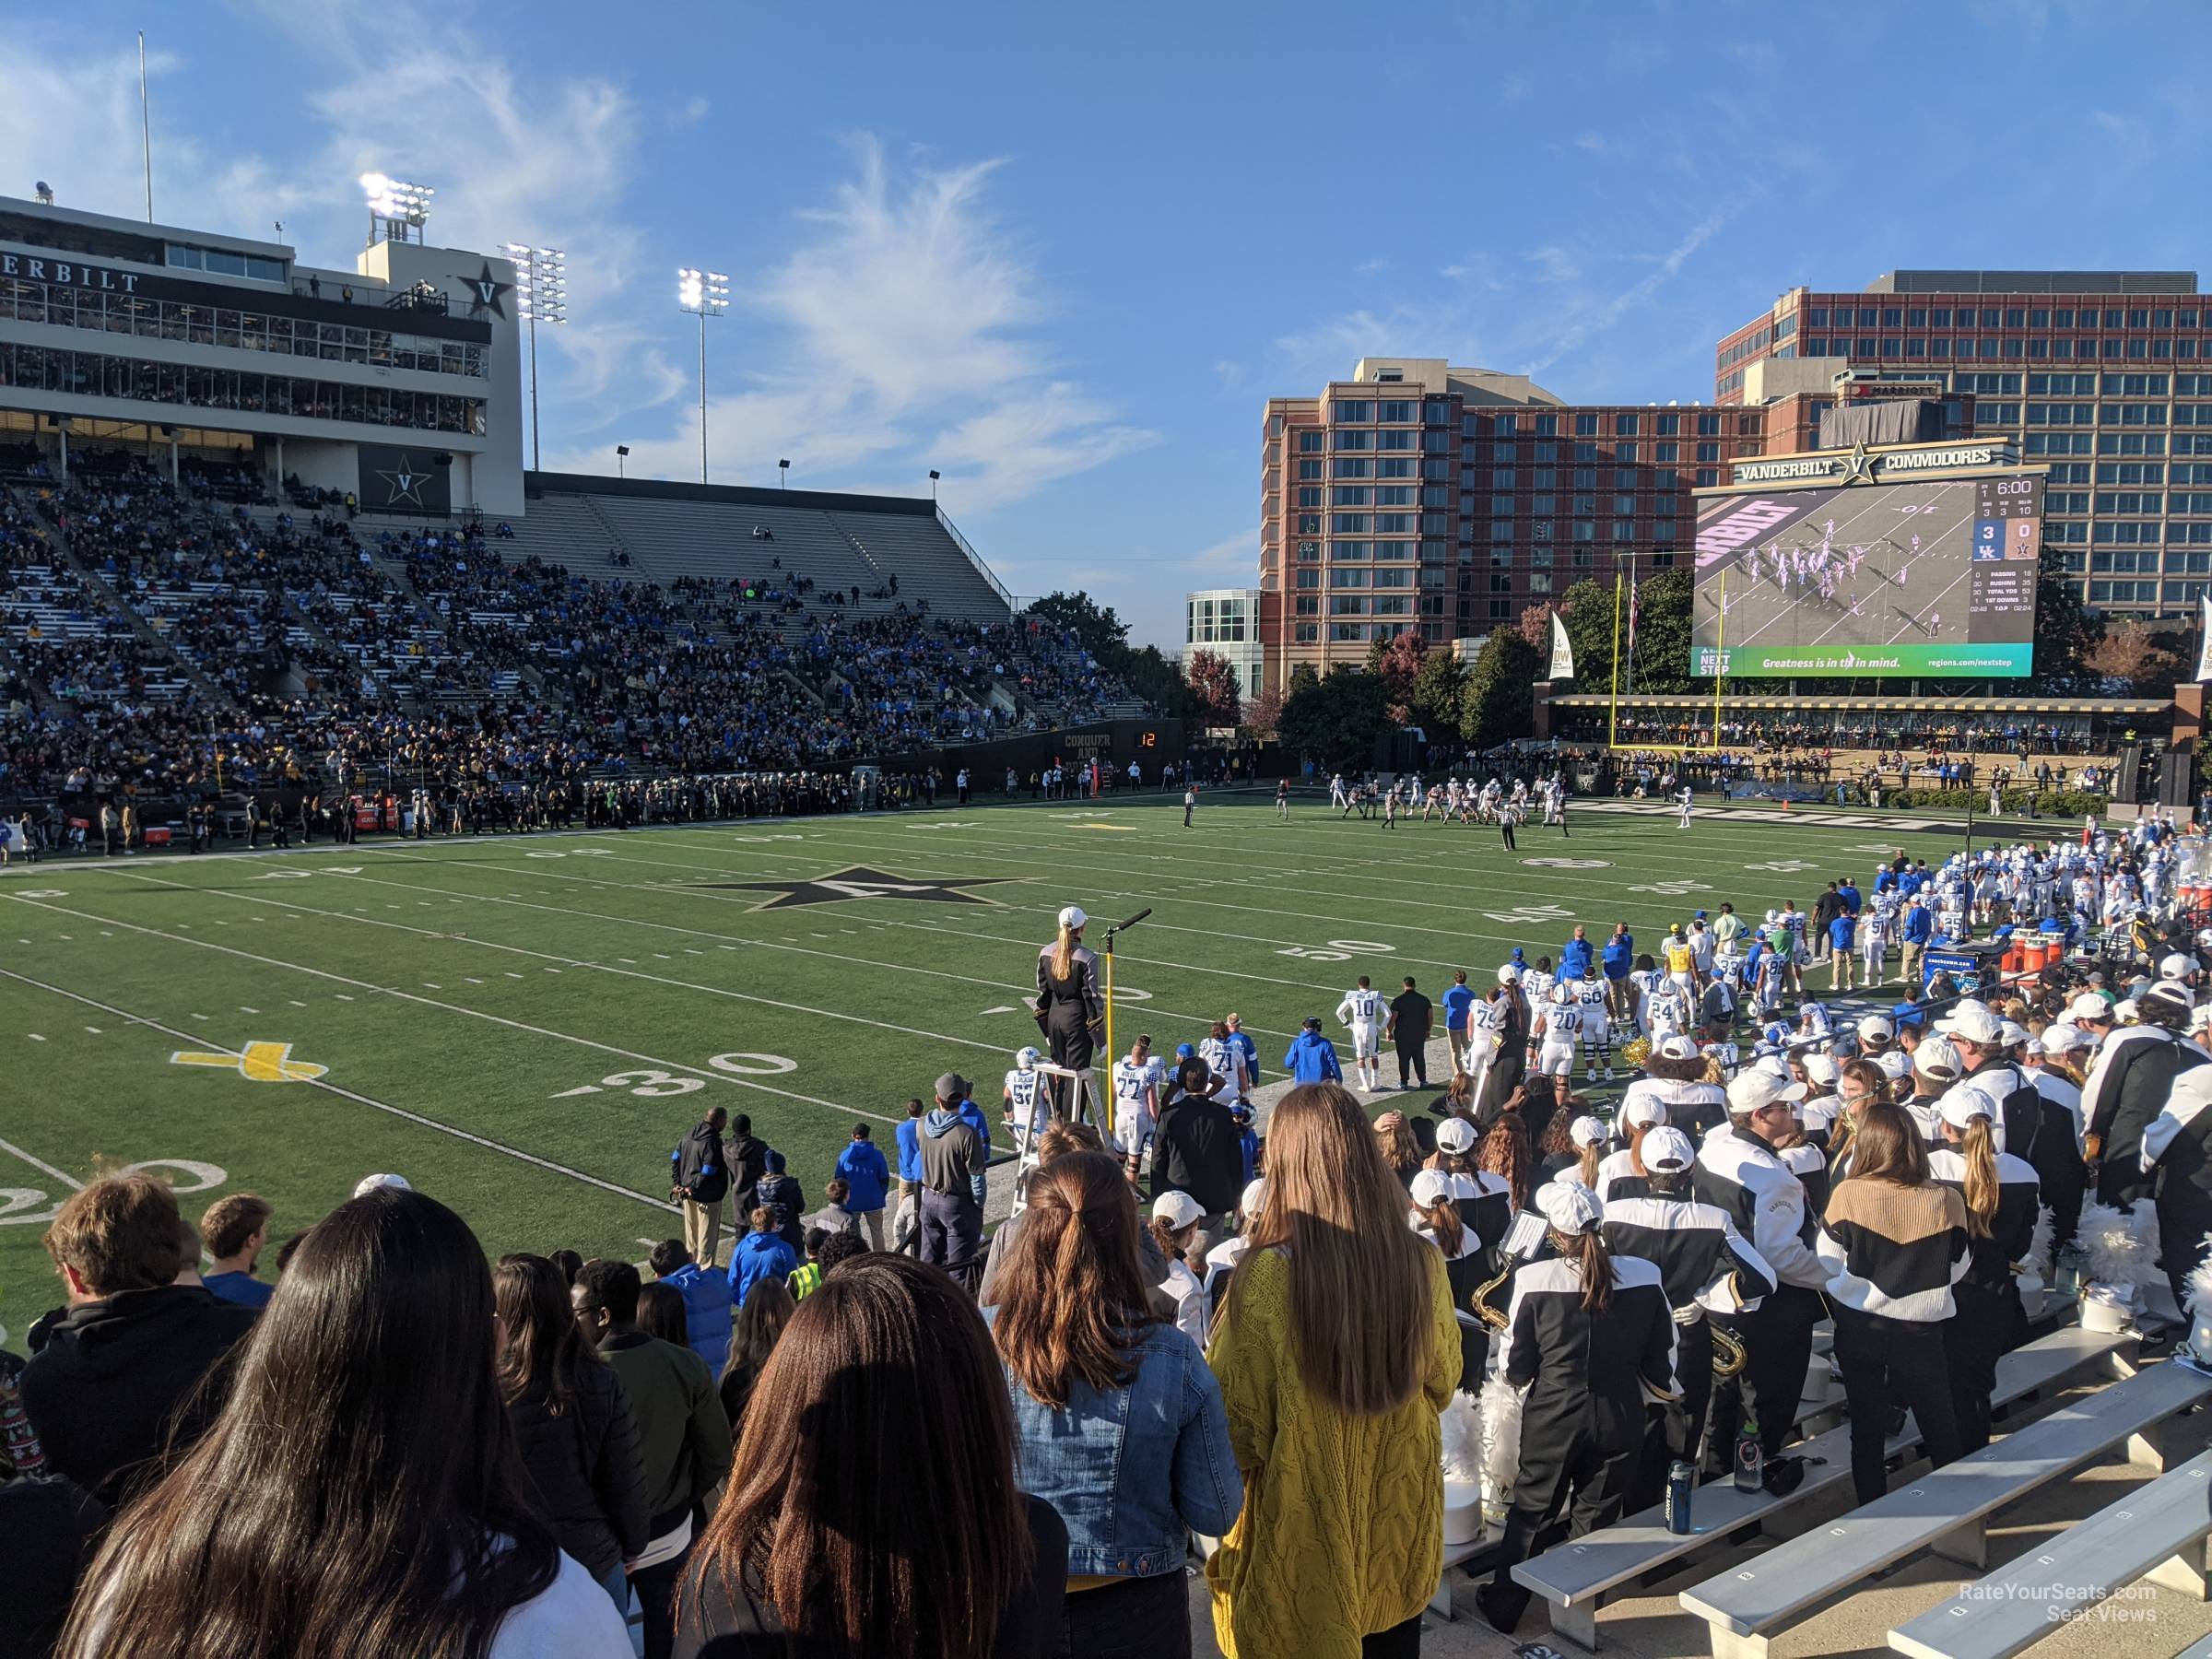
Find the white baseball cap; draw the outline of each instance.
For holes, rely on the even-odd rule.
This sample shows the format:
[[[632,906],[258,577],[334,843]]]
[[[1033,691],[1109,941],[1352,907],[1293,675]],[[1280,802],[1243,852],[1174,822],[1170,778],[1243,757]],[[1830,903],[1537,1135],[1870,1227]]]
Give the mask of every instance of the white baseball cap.
[[[2189,987],[2171,978],[2164,978],[2151,985],[2148,989],[2139,994],[2139,1000],[2157,1003],[2168,1008],[2188,1009],[2194,1006],[2194,998]]]
[[[1246,1184],[1238,1201],[1238,1210],[1248,1221],[1259,1215],[1265,1208],[1267,1195],[1267,1182],[1264,1177],[1254,1179]]]
[[[1889,1017],[1877,1013],[1865,1016],[1855,1025],[1856,1035],[1865,1042],[1890,1041],[1895,1036],[1895,1025]]]
[[[1984,1003],[1972,999],[1965,999],[1956,1005],[1950,1015],[1936,1022],[1936,1030],[1978,1044],[1999,1041],[2001,1034],[2001,1022]]]
[[[1675,1173],[1690,1168],[1696,1156],[1688,1137],[1680,1130],[1671,1127],[1662,1127],[1652,1131],[1646,1136],[1641,1154],[1645,1168],[1657,1173]]]
[[[1154,1218],[1166,1220],[1171,1229],[1179,1230],[1198,1221],[1206,1213],[1201,1205],[1188,1193],[1177,1190],[1163,1194],[1154,1202],[1151,1212]]]
[[[1575,1118],[1570,1126],[1570,1139],[1579,1147],[1591,1147],[1604,1144],[1607,1138],[1607,1131],[1601,1120],[1590,1115],[1583,1115]]]
[[[1534,1196],[1534,1202],[1549,1224],[1562,1233],[1571,1236],[1585,1232],[1595,1227],[1602,1218],[1602,1208],[1596,1197],[1586,1188],[1575,1182],[1553,1181],[1538,1190]]]
[[[1622,1120],[1632,1130],[1640,1127],[1648,1128],[1668,1123],[1668,1110],[1664,1102],[1647,1099],[1641,1099],[1630,1103],[1622,1112]]]
[[[1696,1042],[1685,1033],[1675,1033],[1662,1039],[1655,1052],[1662,1057],[1672,1059],[1685,1059],[1697,1057],[1699,1051]]]
[[[1939,1113],[1944,1122],[1962,1130],[1968,1127],[1975,1118],[1993,1120],[1994,1114],[1990,1101],[1979,1090],[1954,1088],[1947,1094],[1939,1103]]]
[[[1498,969],[1498,980],[1500,984],[1509,984],[1516,982],[1520,976],[1520,970],[1516,965],[1509,963]]]
[[[1436,1143],[1439,1150],[1454,1155],[1464,1154],[1476,1147],[1477,1132],[1472,1123],[1464,1118],[1451,1117],[1439,1124],[1436,1130]]]
[[[2002,1045],[2009,1048],[2027,1043],[2030,1040],[2030,1034],[2025,1028],[2008,1018],[1999,1018],[1999,1040]]]
[[[1422,1170],[1416,1174],[1410,1183],[1409,1192],[1414,1204],[1425,1209],[1433,1207],[1449,1196],[1451,1190],[1449,1180],[1442,1172],[1430,1170]]]
[[[411,1184],[405,1177],[395,1173],[375,1173],[361,1178],[354,1189],[352,1196],[359,1199],[381,1188],[387,1188],[399,1191],[411,1191]]]
[[[1087,914],[1079,906],[1068,905],[1059,912],[1057,921],[1061,927],[1072,930],[1083,928],[1088,920]]]
[[[2192,957],[2175,952],[2165,957],[2159,964],[2159,971],[2162,980],[2183,980],[2197,970],[2198,964]]]
[[[2077,994],[2067,1006],[2065,1012],[2068,1020],[2077,1024],[2084,1020],[2112,1021],[2113,1018],[2112,1007],[2102,996],[2093,992],[2084,992]]]
[[[1841,1067],[1832,1056],[1825,1053],[1815,1053],[1801,1056],[1801,1062],[1809,1079],[1824,1087],[1832,1087],[1840,1077]]]
[[[1912,1066],[1915,1073],[1933,1081],[1953,1083],[1961,1076],[1963,1068],[1959,1052],[1950,1042],[1941,1038],[1933,1038],[1920,1044],[1912,1056]]]
[[[1727,1108],[1733,1114],[1747,1114],[1775,1103],[1802,1100],[1807,1091],[1805,1084],[1778,1077],[1771,1071],[1755,1067],[1741,1073],[1727,1085]]]
[[[1891,1049],[1871,1058],[1871,1062],[1885,1077],[1893,1081],[1903,1078],[1912,1068],[1913,1062],[1902,1050]]]

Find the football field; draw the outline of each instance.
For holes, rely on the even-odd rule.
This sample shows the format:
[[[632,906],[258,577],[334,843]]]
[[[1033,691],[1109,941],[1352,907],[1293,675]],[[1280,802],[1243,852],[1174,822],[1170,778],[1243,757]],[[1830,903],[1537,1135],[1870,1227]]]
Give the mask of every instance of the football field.
[[[1358,972],[1392,995],[1406,974],[1437,998],[1460,966],[1479,987],[1516,946],[1553,956],[1579,920],[1599,943],[1624,918],[1651,949],[1668,922],[1730,898],[1746,912],[1813,897],[1830,876],[1865,873],[1895,846],[1940,860],[1958,830],[1926,821],[1704,805],[1687,831],[1665,806],[1575,807],[1571,836],[1530,825],[1508,853],[1494,830],[1404,820],[1393,830],[1302,800],[1282,824],[1270,800],[1210,797],[1191,830],[1158,797],[642,830],[18,865],[0,878],[0,1322],[16,1333],[59,1298],[39,1237],[56,1203],[95,1172],[144,1165],[176,1181],[188,1217],[225,1191],[256,1190],[275,1203],[271,1247],[342,1200],[364,1173],[394,1171],[464,1212],[488,1247],[642,1256],[647,1242],[681,1230],[665,1200],[670,1147],[710,1104],[749,1114],[816,1202],[853,1123],[869,1121],[882,1145],[939,1072],[959,1070],[996,1121],[1000,1074],[1036,1030],[1023,1003],[1059,906],[1083,905],[1098,948],[1108,922],[1152,907],[1118,950],[1117,1043],[1146,1030],[1166,1053],[1233,1008],[1258,1041],[1265,1082],[1306,1014],[1326,1021]]]

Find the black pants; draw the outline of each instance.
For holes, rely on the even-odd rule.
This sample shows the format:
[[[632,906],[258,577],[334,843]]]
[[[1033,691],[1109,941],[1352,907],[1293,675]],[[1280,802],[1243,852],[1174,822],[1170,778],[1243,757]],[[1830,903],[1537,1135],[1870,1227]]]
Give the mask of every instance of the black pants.
[[[1361,1646],[1362,1659],[1416,1659],[1420,1650],[1421,1617],[1418,1615],[1399,1625],[1363,1637]]]
[[[1959,1445],[1942,1328],[1934,1323],[1903,1321],[1861,1312],[1840,1303],[1834,1306],[1836,1359],[1842,1371],[1851,1424],[1852,1465],[1857,1502],[1869,1503],[1887,1492],[1886,1443],[1892,1406],[1911,1409],[1932,1462],[1938,1466],[1958,1459]]]
[[[1501,821],[1500,826],[1502,843],[1505,850],[1517,850],[1513,826],[1509,822]]]
[[[1050,1652],[1057,1659],[1188,1659],[1192,1653],[1188,1584],[1180,1563],[1173,1571],[1158,1576],[1127,1579],[1065,1596],[1060,1630]]]
[[[2183,1298],[2188,1277],[2206,1253],[2204,1240],[2212,1230],[2212,1196],[2184,1178],[2170,1176],[2157,1204],[2162,1265],[2178,1307],[2186,1307]]]
[[[1745,1342],[1748,1362],[1738,1377],[1713,1381],[1706,1441],[1708,1467],[1730,1469],[1737,1430],[1747,1413],[1756,1418],[1763,1454],[1769,1460],[1779,1455],[1791,1438],[1811,1354],[1813,1329],[1822,1312],[1821,1295],[1803,1287],[1784,1286],[1763,1300],[1756,1312],[1716,1320]]]
[[[1645,1441],[1632,1472],[1625,1503],[1627,1512],[1634,1513],[1658,1503],[1665,1493],[1669,1466],[1677,1458],[1688,1461],[1695,1470],[1700,1464],[1700,1449],[1713,1383],[1712,1366],[1712,1345],[1709,1322],[1702,1320],[1691,1326],[1677,1326],[1677,1375],[1682,1391],[1679,1401],[1650,1410]]]
[[[972,1288],[980,1280],[983,1253],[982,1232],[982,1209],[971,1197],[924,1190],[921,1196],[921,1261],[938,1265]]]
[[[1608,1443],[1581,1420],[1559,1423],[1536,1415],[1524,1417],[1519,1448],[1520,1463],[1492,1583],[1499,1590],[1512,1587],[1510,1569],[1527,1558],[1533,1542],[1565,1502],[1569,1510],[1569,1537],[1577,1537],[1612,1523],[1620,1514],[1639,1442]]]
[[[1959,1454],[1977,1451],[1988,1445],[1997,1359],[2016,1343],[2025,1316],[2015,1283],[2008,1275],[2001,1288],[1963,1278],[1952,1287],[1957,1313],[1942,1325],[1944,1349],[1952,1402],[1952,1414]]]
[[[1426,1038],[1417,1042],[1396,1041],[1395,1049],[1401,1088],[1407,1087],[1409,1076],[1424,1088],[1430,1086],[1426,1072]]]
[[[642,1618],[644,1659],[669,1659],[674,1650],[674,1602],[678,1581],[697,1540],[673,1559],[631,1574],[630,1585],[637,1596]]]

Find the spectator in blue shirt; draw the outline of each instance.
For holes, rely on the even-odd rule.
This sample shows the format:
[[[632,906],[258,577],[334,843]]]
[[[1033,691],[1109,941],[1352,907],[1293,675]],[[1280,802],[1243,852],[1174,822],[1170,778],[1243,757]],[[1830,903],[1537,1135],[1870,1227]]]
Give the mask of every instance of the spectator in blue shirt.
[[[1464,1070],[1469,1014],[1476,997],[1467,986],[1465,971],[1460,970],[1453,973],[1453,982],[1442,996],[1447,1041],[1455,1072]]]
[[[1842,902],[1844,915],[1856,919],[1863,906],[1863,894],[1847,877],[1838,888],[1838,896]]]
[[[888,1197],[889,1175],[886,1159],[873,1143],[870,1126],[864,1123],[853,1125],[850,1141],[835,1164],[834,1178],[845,1181],[849,1189],[844,1207],[860,1218],[867,1229],[873,1248],[884,1249],[883,1213]]]
[[[1254,1040],[1241,1030],[1240,1014],[1232,1011],[1224,1017],[1229,1031],[1229,1041],[1242,1053],[1246,1065],[1248,1084],[1256,1085],[1260,1078],[1260,1069],[1257,1063],[1257,1048]]]
[[[896,1126],[895,1136],[899,1150],[900,1195],[902,1201],[909,1194],[918,1193],[922,1178],[920,1138],[924,1104],[918,1097],[907,1101],[907,1120]]]
[[[274,1287],[253,1277],[256,1257],[265,1245],[267,1226],[274,1206],[255,1194],[232,1194],[216,1201],[204,1212],[200,1223],[201,1242],[213,1259],[213,1270],[203,1277],[202,1285],[220,1300],[258,1310],[270,1300]]]
[[[1330,1041],[1322,1034],[1320,1018],[1308,1016],[1301,1023],[1301,1030],[1288,1051],[1284,1064],[1296,1082],[1304,1083],[1331,1080],[1342,1083],[1343,1076],[1336,1053]]]
[[[1577,924],[1573,930],[1572,937],[1561,947],[1559,968],[1559,978],[1579,982],[1586,976],[1593,956],[1593,948],[1583,924]]]
[[[767,1281],[781,1284],[799,1264],[798,1253],[778,1234],[776,1210],[764,1205],[752,1211],[750,1230],[733,1250],[730,1277],[732,1304],[741,1308],[755,1285]]]
[[[1831,991],[1850,990],[1853,965],[1853,947],[1855,935],[1855,922],[1852,911],[1846,910],[1832,918],[1828,926],[1831,965]]]
[[[647,1258],[656,1280],[679,1291],[685,1306],[687,1345],[705,1361],[712,1375],[719,1378],[727,1358],[733,1321],[733,1295],[728,1275],[719,1267],[700,1267],[682,1241],[669,1238],[653,1246]]]

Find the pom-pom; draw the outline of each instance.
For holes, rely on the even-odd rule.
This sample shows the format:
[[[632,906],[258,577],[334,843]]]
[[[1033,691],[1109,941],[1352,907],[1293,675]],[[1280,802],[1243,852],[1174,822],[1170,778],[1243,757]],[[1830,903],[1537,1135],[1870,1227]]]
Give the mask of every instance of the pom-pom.
[[[2147,1284],[2154,1272],[2156,1216],[2147,1205],[2129,1213],[2094,1201],[2083,1206],[2078,1232],[2088,1261],[2088,1277],[2094,1282],[2122,1288]]]
[[[2040,1206],[2027,1252],[2022,1262],[2023,1267],[2047,1284],[2051,1281],[2053,1265],[2054,1218],[2050,1206]]]
[[[2200,1260],[2186,1278],[2183,1312],[2195,1317],[2200,1312],[2212,1316],[2212,1233],[2199,1243]]]
[[[1479,1485],[1482,1478],[1485,1451],[1482,1418],[1472,1396],[1455,1390],[1440,1414],[1441,1437],[1441,1466],[1444,1479]]]
[[[1518,1473],[1523,1404],[1520,1394],[1501,1377],[1493,1376],[1484,1386],[1480,1398],[1482,1427],[1482,1491],[1486,1508],[1501,1514],[1509,1505]]]

